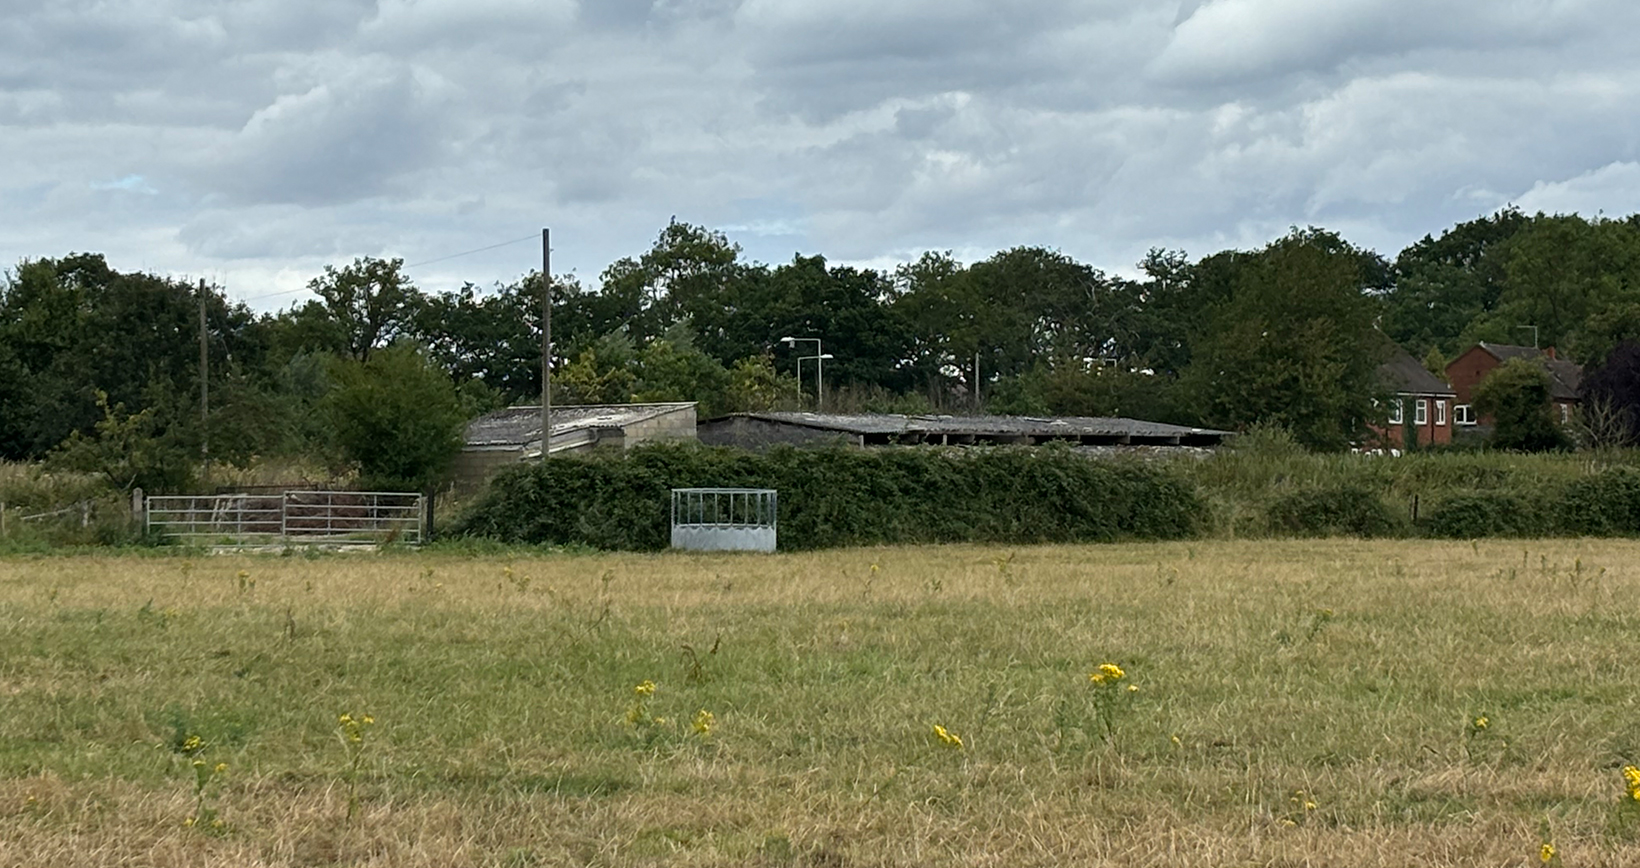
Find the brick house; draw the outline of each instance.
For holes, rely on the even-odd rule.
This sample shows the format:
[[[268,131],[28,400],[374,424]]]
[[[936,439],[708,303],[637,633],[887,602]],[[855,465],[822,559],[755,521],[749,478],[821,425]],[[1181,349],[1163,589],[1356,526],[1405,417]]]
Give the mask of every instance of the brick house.
[[[1564,424],[1570,422],[1578,407],[1582,370],[1577,364],[1558,358],[1554,347],[1546,349],[1481,342],[1457,357],[1446,368],[1447,378],[1456,394],[1455,422],[1461,428],[1485,424],[1490,421],[1478,418],[1472,407],[1473,390],[1493,369],[1512,359],[1524,359],[1540,365],[1549,376],[1551,399],[1555,405],[1558,418]]]
[[[1453,407],[1457,396],[1453,388],[1428,371],[1421,362],[1398,346],[1393,349],[1391,357],[1378,367],[1380,380],[1395,396],[1389,408],[1388,426],[1384,428],[1372,427],[1375,438],[1380,445],[1389,448],[1404,448],[1406,430],[1410,427],[1416,431],[1417,445],[1450,444],[1453,432]]]

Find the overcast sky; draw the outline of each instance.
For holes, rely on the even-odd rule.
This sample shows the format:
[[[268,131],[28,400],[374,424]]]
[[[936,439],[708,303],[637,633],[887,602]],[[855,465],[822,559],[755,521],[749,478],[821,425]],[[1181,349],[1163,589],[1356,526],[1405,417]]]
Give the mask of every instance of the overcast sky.
[[[937,248],[971,261],[1012,245],[1047,245],[1106,270],[1127,273],[1149,247],[1183,248],[1193,256],[1265,243],[1293,225],[1321,225],[1392,257],[1407,242],[1504,206],[1618,216],[1640,210],[1640,4],[1628,0],[592,0],[0,0],[0,265],[80,251],[105,252],[115,268],[210,278],[261,310],[287,305],[322,266],[369,254],[421,263],[554,228],[554,268],[591,282],[617,256],[641,254],[670,217],[722,229],[753,258],[775,264],[799,252],[883,267]],[[539,245],[525,242],[410,269],[423,290],[515,279],[538,263]]]

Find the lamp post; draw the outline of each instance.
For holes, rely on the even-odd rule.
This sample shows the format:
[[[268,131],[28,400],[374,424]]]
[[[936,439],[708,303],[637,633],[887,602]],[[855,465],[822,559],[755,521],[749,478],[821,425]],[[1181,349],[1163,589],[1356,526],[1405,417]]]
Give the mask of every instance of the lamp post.
[[[824,412],[824,396],[823,361],[833,356],[824,353],[822,342],[820,338],[786,336],[781,338],[781,342],[795,348],[796,342],[811,341],[816,344],[816,352],[815,356],[799,357],[798,362],[798,370],[799,388],[801,388],[801,361],[810,358],[815,359],[817,363],[817,411]]]
[[[809,360],[815,360],[817,364],[817,375],[820,371],[824,360],[835,358],[832,354],[826,353],[822,354],[807,356],[800,356],[797,360],[797,364],[799,375],[799,387],[801,382],[801,362]],[[817,376],[817,380],[819,383],[819,394],[817,400],[819,402],[823,402],[823,379]],[[816,410],[823,411],[823,406],[818,406]]]

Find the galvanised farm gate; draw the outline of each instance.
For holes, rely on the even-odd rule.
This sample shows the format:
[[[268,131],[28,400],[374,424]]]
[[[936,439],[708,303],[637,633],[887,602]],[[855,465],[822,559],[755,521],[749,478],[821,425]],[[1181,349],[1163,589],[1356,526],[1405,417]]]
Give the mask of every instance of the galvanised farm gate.
[[[369,492],[309,490],[261,494],[150,496],[144,502],[144,525],[148,533],[199,545],[318,544],[341,545],[365,545],[395,542],[415,545],[425,541],[426,502],[423,494],[399,492]]]

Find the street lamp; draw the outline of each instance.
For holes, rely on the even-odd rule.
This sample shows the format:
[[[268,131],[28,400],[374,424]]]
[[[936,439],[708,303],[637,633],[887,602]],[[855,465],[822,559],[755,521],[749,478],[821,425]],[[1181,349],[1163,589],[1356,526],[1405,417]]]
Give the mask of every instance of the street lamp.
[[[816,354],[812,356],[798,357],[798,384],[801,391],[801,361],[808,359],[814,359],[817,363],[817,411],[824,412],[823,361],[833,356],[824,353],[821,339],[816,338],[787,336],[780,339],[783,343],[793,348],[797,342],[810,341],[816,343]]]
[[[801,356],[797,359],[797,363],[799,374],[799,387],[800,382],[801,362],[808,360],[816,360],[817,364],[817,374],[820,373],[823,361],[834,358],[832,354],[827,353],[810,356]],[[823,379],[817,377],[819,384],[817,402],[823,402]],[[819,406],[818,410],[823,412],[823,406]]]

